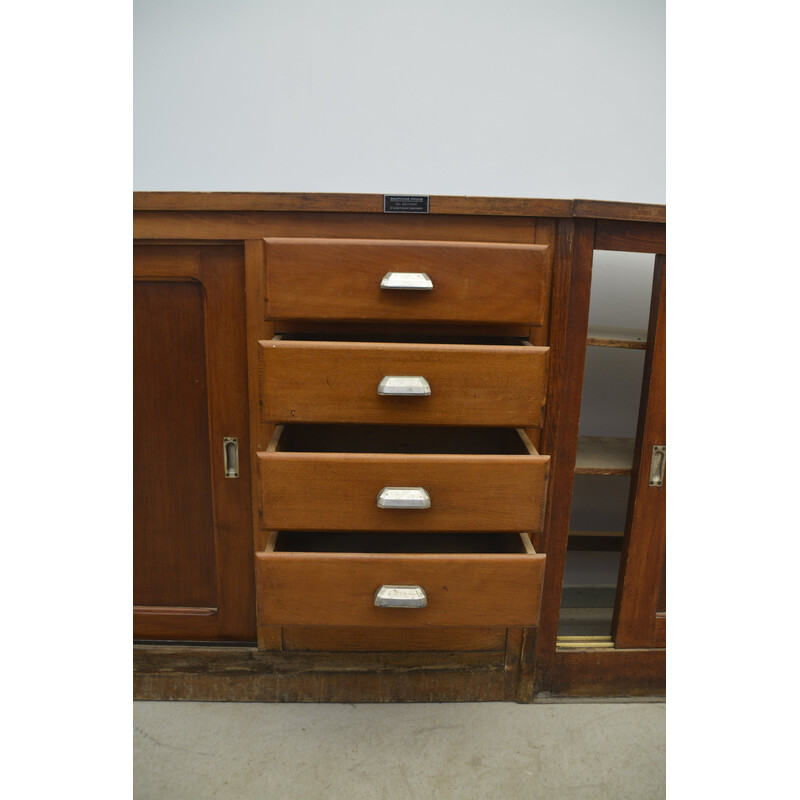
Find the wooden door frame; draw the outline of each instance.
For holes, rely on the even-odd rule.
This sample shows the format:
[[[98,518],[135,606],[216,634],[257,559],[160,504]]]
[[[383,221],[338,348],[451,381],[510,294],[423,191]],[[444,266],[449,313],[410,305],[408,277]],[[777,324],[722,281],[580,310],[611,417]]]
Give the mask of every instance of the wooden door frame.
[[[665,386],[666,382],[665,289],[665,255],[656,255],[646,354],[629,503],[612,627],[612,637],[617,648],[665,647],[666,613],[658,610],[664,572],[666,540],[666,485],[649,486],[651,458],[654,446],[666,445]]]
[[[639,427],[644,425],[643,415],[653,379],[664,372],[664,281],[666,230],[665,222],[605,219],[589,219],[599,210],[588,206],[579,212],[577,200],[575,217],[558,221],[559,234],[554,267],[550,340],[552,364],[557,366],[550,378],[542,452],[552,455],[548,507],[543,550],[547,555],[547,561],[533,685],[533,697],[646,695],[661,694],[665,689],[665,614],[655,612],[661,593],[661,580],[653,577],[664,562],[665,516],[662,510],[659,526],[655,509],[647,512],[660,529],[642,539],[643,522],[626,531],[621,558],[645,559],[636,570],[621,570],[619,584],[628,583],[629,590],[615,604],[612,638],[620,631],[621,637],[612,649],[557,650],[557,631],[569,528],[583,381],[594,249],[655,254],[656,258],[650,328]],[[651,435],[636,440],[651,450],[653,444],[663,444],[664,395],[662,379],[660,389],[653,387],[652,405],[660,405],[662,428],[649,445]],[[650,460],[640,470],[637,455],[629,503],[634,504],[639,477],[647,483]],[[650,633],[628,633],[629,618]],[[619,607],[623,608],[621,629],[616,621]],[[659,336],[660,346],[654,347],[655,336]],[[653,364],[653,351],[660,355]]]

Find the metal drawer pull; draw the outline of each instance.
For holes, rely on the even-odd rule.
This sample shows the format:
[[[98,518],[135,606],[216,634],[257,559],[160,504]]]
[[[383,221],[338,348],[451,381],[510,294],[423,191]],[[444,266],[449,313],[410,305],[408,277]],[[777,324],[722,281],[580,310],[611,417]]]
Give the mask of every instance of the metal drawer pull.
[[[431,505],[429,493],[423,487],[384,487],[379,494],[377,498],[377,505],[380,508],[407,509],[429,509]]]
[[[431,389],[427,380],[421,376],[398,376],[384,376],[377,387],[377,394],[380,396],[431,396]]]
[[[422,608],[427,607],[427,597],[426,593],[422,587],[413,585],[383,585],[375,592],[374,599],[374,606],[381,607]]]
[[[382,279],[380,289],[399,290],[410,290],[429,291],[433,289],[433,283],[427,274],[423,273],[399,272],[388,272]]]

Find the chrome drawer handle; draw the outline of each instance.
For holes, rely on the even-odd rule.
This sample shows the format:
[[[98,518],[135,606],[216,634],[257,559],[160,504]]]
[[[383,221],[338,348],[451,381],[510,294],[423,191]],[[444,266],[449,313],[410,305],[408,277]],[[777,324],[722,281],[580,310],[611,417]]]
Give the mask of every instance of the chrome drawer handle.
[[[374,599],[374,606],[381,607],[422,608],[427,607],[427,595],[423,588],[419,586],[409,585],[383,585],[375,592]]]
[[[426,509],[431,507],[430,497],[427,491],[421,487],[384,487],[379,494],[377,498],[377,505],[379,508],[402,509]]]
[[[397,290],[410,290],[429,291],[433,289],[433,283],[427,274],[423,273],[399,272],[388,272],[382,279],[380,289]]]
[[[377,394],[380,396],[431,396],[431,389],[427,380],[421,376],[401,376],[384,376],[377,387]]]

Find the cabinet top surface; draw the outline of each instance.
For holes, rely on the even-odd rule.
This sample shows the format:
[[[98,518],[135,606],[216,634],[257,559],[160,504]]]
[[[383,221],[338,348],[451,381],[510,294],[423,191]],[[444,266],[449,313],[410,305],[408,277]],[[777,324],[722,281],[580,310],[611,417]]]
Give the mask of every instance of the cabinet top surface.
[[[301,211],[355,213],[383,213],[383,195],[375,194],[293,193],[261,192],[156,192],[140,191],[133,193],[133,211],[207,211]],[[662,223],[666,221],[666,205],[588,200],[478,197],[462,196],[439,196],[431,195],[429,214],[447,214],[548,217],[575,217]]]

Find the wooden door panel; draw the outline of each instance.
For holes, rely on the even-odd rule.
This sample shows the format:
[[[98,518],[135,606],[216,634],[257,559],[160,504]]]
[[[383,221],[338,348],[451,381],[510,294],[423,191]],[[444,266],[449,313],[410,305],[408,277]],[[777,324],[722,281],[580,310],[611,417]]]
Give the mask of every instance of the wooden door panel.
[[[208,403],[206,386],[203,291],[199,282],[136,281],[133,290],[134,332],[134,442],[134,604],[141,606],[216,607],[214,533],[209,452]]]
[[[243,249],[237,246],[195,245],[137,245],[134,250],[134,637],[140,639],[255,640],[255,627],[250,494],[244,296]],[[239,438],[239,478],[224,478],[223,436]]]
[[[665,292],[665,255],[656,256],[649,328],[635,460],[631,482],[631,492],[612,629],[616,648],[665,647],[666,616],[665,611],[666,477],[660,486],[650,486],[650,467],[653,447],[666,444],[665,386],[666,380]]]

